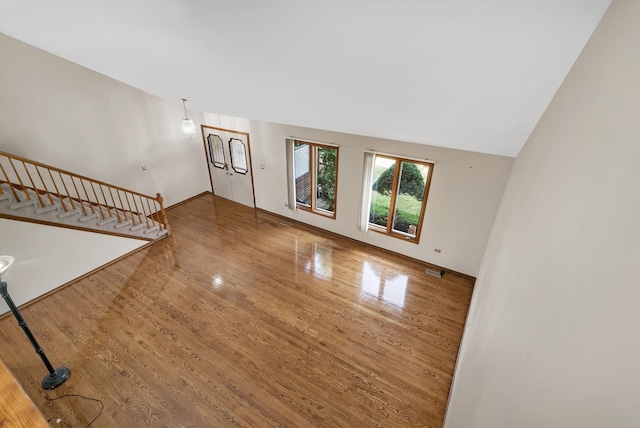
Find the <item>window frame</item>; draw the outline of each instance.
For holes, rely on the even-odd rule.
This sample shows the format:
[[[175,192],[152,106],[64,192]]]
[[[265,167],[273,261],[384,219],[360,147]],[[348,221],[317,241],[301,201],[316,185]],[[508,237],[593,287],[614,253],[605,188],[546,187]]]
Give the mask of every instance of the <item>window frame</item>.
[[[217,134],[209,133],[206,139],[209,147],[209,152],[211,164],[215,167],[221,169],[226,169],[227,167],[226,157],[224,149],[224,143],[221,137]],[[211,140],[216,138],[220,143],[219,147],[222,153],[222,157],[223,157],[221,165],[219,165],[220,162],[215,160],[214,154],[216,154],[217,150],[214,151],[214,146]]]
[[[245,144],[241,139],[233,137],[229,139],[228,144],[229,154],[233,171],[239,174],[246,175],[248,172],[248,163],[247,156],[248,158],[247,148]],[[238,159],[235,159],[234,155],[234,151],[232,147],[232,143],[237,140],[242,148],[242,153],[244,153],[244,167],[237,165]],[[239,153],[238,151],[235,152]]]
[[[293,146],[295,152],[295,144],[304,144],[310,146],[310,157],[309,161],[310,165],[311,185],[311,198],[310,205],[308,206],[296,200],[296,207],[301,210],[313,213],[331,219],[336,219],[337,207],[338,183],[339,155],[339,147],[333,145],[307,141],[299,139],[293,139]],[[333,212],[328,211],[317,207],[317,198],[318,148],[322,148],[336,150],[335,174],[334,207]],[[295,162],[293,166],[295,172]]]
[[[368,230],[416,244],[420,242],[421,231],[424,223],[424,219],[434,167],[434,163],[430,162],[390,155],[376,154],[376,158],[378,157],[395,160],[394,178],[392,184],[392,190],[386,228],[370,221],[368,224]],[[400,231],[394,230],[393,226],[400,182],[400,165],[405,162],[427,166],[429,170],[426,180],[418,224],[416,226],[416,236]],[[369,211],[371,208],[371,195],[369,198]],[[374,170],[375,168],[375,158],[374,160]],[[370,185],[373,186],[373,180]]]

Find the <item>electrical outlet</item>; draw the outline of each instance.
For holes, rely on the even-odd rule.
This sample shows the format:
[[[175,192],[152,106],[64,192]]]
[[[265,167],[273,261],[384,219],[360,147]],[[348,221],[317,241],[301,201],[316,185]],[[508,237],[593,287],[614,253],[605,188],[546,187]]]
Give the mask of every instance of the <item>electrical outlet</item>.
[[[435,247],[434,252],[439,253],[441,253],[441,250],[437,248],[436,249]]]

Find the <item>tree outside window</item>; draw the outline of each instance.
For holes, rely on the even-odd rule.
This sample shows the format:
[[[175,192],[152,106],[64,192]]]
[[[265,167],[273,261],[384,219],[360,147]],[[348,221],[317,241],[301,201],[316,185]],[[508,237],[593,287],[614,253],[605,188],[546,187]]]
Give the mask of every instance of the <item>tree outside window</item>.
[[[392,157],[378,155],[375,159],[369,219],[371,230],[410,240],[417,243],[422,225],[433,166],[432,164]]]
[[[319,144],[301,141],[295,141],[294,148],[294,163],[296,191],[296,201],[299,208],[330,217],[335,219],[337,184],[338,148]]]

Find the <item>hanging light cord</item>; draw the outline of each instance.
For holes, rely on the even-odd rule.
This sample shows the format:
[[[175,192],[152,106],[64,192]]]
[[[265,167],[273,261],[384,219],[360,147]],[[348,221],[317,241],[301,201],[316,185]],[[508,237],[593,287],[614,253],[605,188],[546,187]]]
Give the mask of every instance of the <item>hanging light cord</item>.
[[[183,101],[183,105],[185,116],[185,120],[189,119],[187,115],[186,106],[185,102],[186,104],[187,99],[183,98],[180,99]]]

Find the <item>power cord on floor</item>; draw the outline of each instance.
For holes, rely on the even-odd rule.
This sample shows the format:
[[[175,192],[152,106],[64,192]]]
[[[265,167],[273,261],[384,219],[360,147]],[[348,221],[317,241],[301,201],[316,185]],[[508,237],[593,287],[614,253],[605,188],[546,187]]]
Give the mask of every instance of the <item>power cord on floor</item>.
[[[80,394],[64,394],[58,397],[51,398],[48,393],[44,394],[47,401],[55,401],[63,398],[74,397],[78,397],[82,399],[99,403],[100,409],[97,415],[87,424],[85,428],[89,428],[101,415],[104,408],[104,404],[102,400],[95,398],[87,397]],[[67,427],[72,428],[69,424],[64,422],[60,417],[55,418],[50,418],[47,422],[55,421],[56,423],[60,424],[61,428]]]
[[[67,426],[69,426],[69,428],[71,428],[71,426],[64,423],[65,422],[61,419],[63,418],[52,418],[47,420],[48,423],[51,424],[51,421],[55,420],[55,421],[58,425],[59,423],[61,427],[64,428]]]
[[[67,427],[71,428],[71,426],[65,423],[62,419],[58,417],[59,418],[51,418],[46,422],[51,423],[53,420],[63,428]]]

